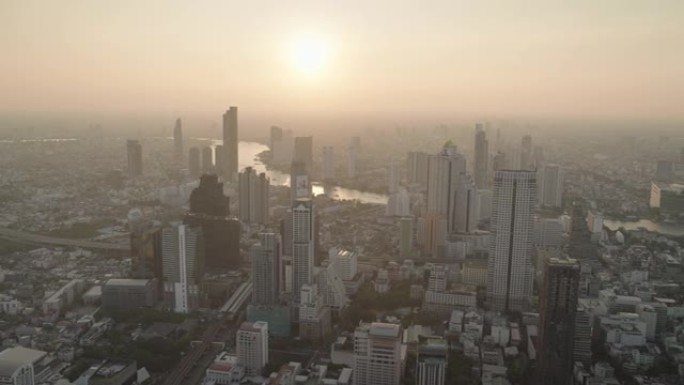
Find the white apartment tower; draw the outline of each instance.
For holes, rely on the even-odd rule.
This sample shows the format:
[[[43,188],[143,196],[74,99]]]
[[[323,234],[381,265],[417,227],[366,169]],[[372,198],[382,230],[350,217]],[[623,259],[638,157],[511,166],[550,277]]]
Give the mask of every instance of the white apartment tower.
[[[303,285],[310,285],[313,281],[314,253],[314,221],[313,204],[310,199],[298,199],[294,201],[292,211],[292,254],[293,278],[292,293],[299,293]]]
[[[176,312],[181,313],[186,313],[200,306],[200,287],[199,283],[203,273],[203,263],[202,234],[200,229],[180,224],[162,230],[162,269],[164,281],[164,297],[166,304]]]
[[[270,179],[266,177],[265,173],[258,174],[253,168],[247,167],[244,171],[239,174],[239,217],[241,221],[248,223],[255,223],[264,224],[268,223],[270,206],[269,208]]]
[[[259,236],[259,242],[250,248],[253,287],[252,298],[252,304],[265,306],[279,304],[281,259],[280,250],[280,238],[278,234],[272,233],[261,233]]]
[[[401,382],[403,362],[403,350],[401,342],[402,333],[400,325],[383,323],[373,323],[369,324],[362,324],[355,329],[354,338],[353,375],[355,385],[397,385]]]
[[[245,366],[245,371],[248,376],[260,376],[263,368],[268,362],[268,323],[261,321],[255,322],[243,322],[238,330],[236,334],[236,346],[238,363]]]
[[[494,182],[492,225],[493,238],[488,265],[488,278],[487,297],[493,309],[498,311],[525,310],[532,293],[534,272],[531,261],[531,255],[533,242],[534,212],[536,201],[536,175],[534,171],[496,171]]]

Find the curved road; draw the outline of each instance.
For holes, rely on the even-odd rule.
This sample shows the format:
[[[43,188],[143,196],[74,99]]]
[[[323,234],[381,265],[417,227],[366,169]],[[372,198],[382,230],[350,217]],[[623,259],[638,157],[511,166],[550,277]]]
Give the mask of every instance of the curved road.
[[[118,244],[85,240],[62,238],[48,236],[0,227],[0,239],[15,240],[13,241],[52,245],[78,247],[88,249],[113,250],[116,251],[130,251],[130,244]]]

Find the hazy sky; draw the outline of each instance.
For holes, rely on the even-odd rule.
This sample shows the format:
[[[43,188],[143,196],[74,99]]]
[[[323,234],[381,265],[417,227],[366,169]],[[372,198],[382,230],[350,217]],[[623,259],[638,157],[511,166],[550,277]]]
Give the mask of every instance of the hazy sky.
[[[684,118],[684,0],[465,1],[351,0],[339,1],[276,1],[74,0],[62,1],[0,0],[0,113],[43,111],[186,114],[191,113],[219,113],[231,104],[240,106],[242,114],[259,114],[276,120],[310,115],[325,116],[452,116],[463,114],[490,116],[527,116],[670,119]],[[323,42],[328,56],[319,73],[307,73],[293,64],[294,46],[304,38]]]

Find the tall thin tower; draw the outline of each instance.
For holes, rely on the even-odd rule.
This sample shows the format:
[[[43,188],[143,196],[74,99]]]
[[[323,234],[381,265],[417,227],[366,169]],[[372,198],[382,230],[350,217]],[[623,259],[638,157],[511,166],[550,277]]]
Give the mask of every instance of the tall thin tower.
[[[238,125],[237,116],[238,112],[237,107],[232,106],[223,114],[223,164],[221,168],[224,179],[233,181],[236,176],[238,171]]]
[[[482,124],[478,123],[475,130],[475,141],[474,164],[473,169],[476,187],[481,189],[487,187],[488,183],[487,177],[488,173],[488,166],[489,156],[488,152],[489,144],[486,138],[486,134]]]
[[[492,248],[488,262],[488,279],[487,298],[493,309],[506,312],[514,310],[526,310],[532,291],[534,274],[531,258],[533,236],[534,210],[536,203],[536,173],[532,171],[496,171],[494,182],[492,223],[493,237]]]
[[[174,130],[174,160],[178,162],[183,162],[183,142],[182,125],[181,118],[177,118],[175,123]]]
[[[252,268],[253,289],[252,302],[255,305],[274,305],[278,303],[280,291],[280,267],[281,260],[280,249],[280,238],[278,234],[272,233],[261,233],[259,236],[259,242],[250,248],[250,252]]]
[[[292,291],[294,298],[298,298],[302,286],[312,284],[313,280],[314,252],[314,223],[313,204],[311,199],[302,198],[293,201],[292,218],[292,249],[293,271],[293,280]]]

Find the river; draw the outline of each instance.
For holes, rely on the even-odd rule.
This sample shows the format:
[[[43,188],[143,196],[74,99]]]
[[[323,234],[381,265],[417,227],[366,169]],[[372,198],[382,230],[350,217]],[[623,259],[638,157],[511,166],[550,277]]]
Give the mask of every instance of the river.
[[[251,166],[259,173],[264,172],[269,179],[272,185],[283,186],[289,186],[290,180],[290,175],[276,170],[270,170],[258,159],[258,154],[268,150],[268,146],[255,142],[240,141],[238,151],[238,161],[240,170]],[[387,204],[388,196],[384,195],[346,188],[339,186],[329,186],[325,187],[322,183],[316,182],[312,182],[313,195],[326,195],[331,198],[337,200],[357,200],[363,203],[378,204]],[[212,147],[223,142],[222,141],[213,139],[195,138],[198,140],[204,140],[212,142]]]
[[[622,227],[628,230],[636,230],[643,228],[649,231],[656,232],[666,235],[680,236],[684,236],[684,226],[664,223],[657,223],[650,220],[643,219],[636,221],[624,221],[604,220],[603,225],[612,230],[616,230]]]

